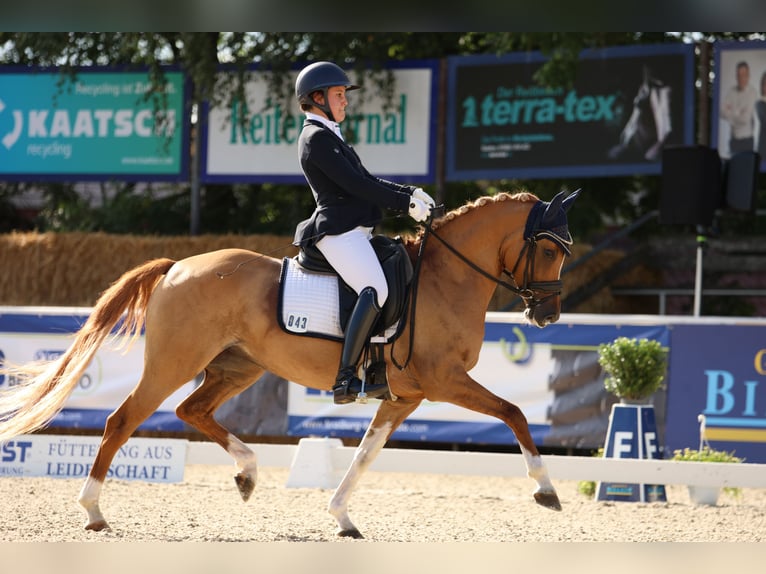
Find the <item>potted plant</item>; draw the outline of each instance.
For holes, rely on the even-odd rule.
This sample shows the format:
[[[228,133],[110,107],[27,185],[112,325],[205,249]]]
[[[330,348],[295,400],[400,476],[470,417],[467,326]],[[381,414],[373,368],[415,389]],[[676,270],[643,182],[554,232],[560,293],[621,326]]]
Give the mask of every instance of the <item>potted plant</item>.
[[[660,343],[656,340],[629,338],[624,336],[598,346],[598,362],[605,374],[604,389],[620,398],[621,402],[612,405],[603,456],[611,458],[632,458],[645,459],[660,458],[654,408],[647,400],[661,386],[666,374],[666,355]],[[596,489],[596,499],[601,500],[615,500],[648,502],[666,502],[665,488],[661,485],[652,485],[599,482]]]
[[[605,373],[604,385],[606,390],[616,395],[624,402],[639,402],[645,400],[661,387],[666,373],[666,355],[660,343],[656,340],[619,337],[610,343],[601,344],[598,349],[599,357],[598,361]]]
[[[704,462],[731,463],[740,463],[744,462],[744,458],[737,457],[731,452],[714,449],[707,445],[703,445],[698,450],[688,448],[674,450],[672,460],[679,461]],[[721,491],[721,487],[715,486],[708,486],[688,485],[688,489],[690,498],[695,504],[712,505],[716,505]],[[723,487],[723,491],[727,494],[736,498],[741,497],[741,489],[737,487]]]

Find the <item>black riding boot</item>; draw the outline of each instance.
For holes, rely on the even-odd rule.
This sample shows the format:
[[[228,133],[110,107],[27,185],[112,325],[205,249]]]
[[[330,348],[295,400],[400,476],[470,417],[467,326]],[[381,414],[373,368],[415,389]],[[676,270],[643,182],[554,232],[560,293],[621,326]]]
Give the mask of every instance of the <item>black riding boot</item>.
[[[356,375],[358,362],[373,327],[379,316],[381,311],[377,303],[377,295],[374,288],[369,287],[362,290],[360,294],[346,326],[339,371],[333,388],[334,400],[335,404],[345,404],[353,402],[362,390],[362,382]],[[388,384],[365,384],[364,391],[368,398],[378,398],[388,390]]]

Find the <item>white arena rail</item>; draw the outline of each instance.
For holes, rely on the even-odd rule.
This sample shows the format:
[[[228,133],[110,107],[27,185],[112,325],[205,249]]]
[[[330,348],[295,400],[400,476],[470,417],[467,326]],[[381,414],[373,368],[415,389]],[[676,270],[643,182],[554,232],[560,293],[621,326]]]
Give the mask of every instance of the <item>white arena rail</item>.
[[[666,485],[673,484],[726,487],[766,488],[766,464],[750,464],[686,462],[667,460],[620,459],[558,455],[544,455],[543,459],[553,480],[579,480]],[[488,476],[525,477],[527,471],[521,454],[443,451],[384,448],[370,467],[371,471]],[[351,462],[355,448],[342,446],[340,439],[322,438],[304,438],[296,445],[251,444],[261,466],[291,468],[286,486],[334,488]],[[233,465],[233,460],[217,444],[204,442],[189,442],[186,464]]]

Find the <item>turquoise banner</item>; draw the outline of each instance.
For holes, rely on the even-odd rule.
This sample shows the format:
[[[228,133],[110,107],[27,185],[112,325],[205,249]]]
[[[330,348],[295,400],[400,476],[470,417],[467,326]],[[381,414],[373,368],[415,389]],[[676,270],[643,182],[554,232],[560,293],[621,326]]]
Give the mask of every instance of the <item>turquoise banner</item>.
[[[147,72],[123,72],[111,70],[79,71],[73,80],[68,80],[57,71],[8,72],[0,71],[0,178],[21,180],[50,179],[120,179],[165,180],[186,178],[188,170],[186,156],[188,133],[185,111],[185,81],[182,72],[165,71],[164,107],[145,97],[151,86]]]

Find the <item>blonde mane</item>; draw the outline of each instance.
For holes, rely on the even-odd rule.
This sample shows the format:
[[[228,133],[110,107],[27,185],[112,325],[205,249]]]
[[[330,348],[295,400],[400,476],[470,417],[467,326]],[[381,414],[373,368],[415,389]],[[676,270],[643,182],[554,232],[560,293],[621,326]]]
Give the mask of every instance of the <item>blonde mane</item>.
[[[539,201],[539,198],[533,193],[527,191],[515,192],[517,193],[501,192],[492,196],[483,196],[452,210],[441,217],[432,222],[431,227],[435,230],[464,214],[477,208],[482,207],[490,203],[507,201],[530,202]],[[417,241],[421,239],[424,231],[421,227],[416,237],[410,237],[409,241]],[[407,242],[407,237],[404,241]]]

